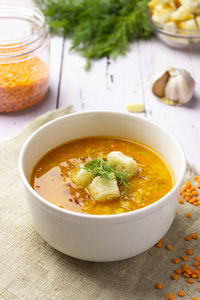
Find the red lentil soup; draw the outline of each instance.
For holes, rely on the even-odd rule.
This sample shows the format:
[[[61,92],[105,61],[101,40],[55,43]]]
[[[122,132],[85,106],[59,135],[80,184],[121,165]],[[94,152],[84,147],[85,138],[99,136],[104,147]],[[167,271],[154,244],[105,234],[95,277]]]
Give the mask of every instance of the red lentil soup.
[[[130,140],[120,138],[106,137],[90,137],[71,141],[61,145],[45,154],[39,161],[33,169],[30,179],[30,183],[34,190],[45,199],[61,208],[77,212],[99,215],[114,214],[129,212],[142,208],[151,204],[158,200],[172,189],[174,182],[172,171],[162,156],[146,145]],[[123,154],[133,158],[137,162],[139,171],[135,177],[130,178],[130,187],[129,194],[125,195],[122,191],[120,197],[111,201],[98,202],[91,198],[86,188],[75,185],[71,179],[73,174],[80,166],[86,162],[97,158],[101,153],[105,156],[112,151],[121,151]]]

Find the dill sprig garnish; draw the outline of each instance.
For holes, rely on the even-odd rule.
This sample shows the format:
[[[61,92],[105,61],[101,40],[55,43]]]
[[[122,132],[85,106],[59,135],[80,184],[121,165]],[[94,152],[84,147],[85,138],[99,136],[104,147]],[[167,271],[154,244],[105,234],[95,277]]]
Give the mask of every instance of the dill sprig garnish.
[[[85,169],[91,173],[94,177],[99,176],[107,180],[109,180],[116,179],[119,183],[123,185],[123,188],[125,195],[128,195],[128,190],[130,189],[129,184],[129,175],[123,172],[120,172],[111,167],[106,164],[107,159],[102,157],[104,156],[102,154],[95,160],[89,161],[85,163],[84,168]]]
[[[130,43],[141,38],[145,39],[152,35],[152,30],[148,21],[147,9],[149,0],[34,0],[43,12],[53,34],[59,34],[64,36],[64,37],[72,39],[72,45],[71,49],[75,49],[83,56],[87,58],[87,68],[89,68],[91,59],[97,59],[110,56],[115,59],[118,55],[124,55],[128,50]]]

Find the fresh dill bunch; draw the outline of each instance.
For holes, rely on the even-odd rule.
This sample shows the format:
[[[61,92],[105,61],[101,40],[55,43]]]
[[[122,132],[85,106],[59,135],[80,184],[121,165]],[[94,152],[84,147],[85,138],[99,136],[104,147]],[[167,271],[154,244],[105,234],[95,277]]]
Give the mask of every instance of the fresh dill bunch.
[[[123,188],[125,195],[128,195],[129,185],[129,176],[123,172],[120,172],[112,168],[106,164],[106,160],[107,161],[102,155],[95,160],[89,161],[85,163],[84,168],[86,170],[92,174],[95,177],[99,176],[107,180],[117,179],[116,180],[123,185]]]
[[[129,44],[140,38],[144,38],[145,39],[152,35],[152,30],[149,24],[147,14],[148,0],[34,0],[43,12],[50,27],[51,33],[63,35],[66,38],[72,39],[72,45],[71,49],[75,49],[83,56],[87,58],[87,68],[90,69],[90,60],[110,56],[115,59],[118,55],[125,55],[129,48]]]

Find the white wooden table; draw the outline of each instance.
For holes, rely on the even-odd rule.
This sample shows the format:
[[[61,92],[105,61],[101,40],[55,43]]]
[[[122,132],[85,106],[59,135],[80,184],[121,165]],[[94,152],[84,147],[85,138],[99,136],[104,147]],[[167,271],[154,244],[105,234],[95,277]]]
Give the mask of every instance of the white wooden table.
[[[156,39],[145,41],[139,41],[130,46],[130,50],[126,57],[120,57],[115,61],[106,59],[102,59],[93,63],[92,68],[89,72],[84,71],[85,60],[76,53],[69,52],[70,45],[70,41],[65,41],[59,37],[53,37],[51,40],[51,52],[50,63],[51,67],[50,86],[50,90],[47,96],[42,102],[31,108],[24,111],[5,114],[0,114],[0,141],[12,137],[22,129],[26,123],[47,111],[73,104],[73,111],[94,110],[99,110],[126,111],[125,104],[131,102],[141,102],[145,104],[145,113],[138,114],[153,120],[173,133],[180,141],[185,151],[188,161],[193,164],[200,170],[200,50],[192,51],[182,51],[169,48]],[[154,73],[171,66],[188,69],[196,81],[196,94],[193,100],[185,106],[179,107],[173,107],[165,105],[156,99],[151,93],[149,81]]]

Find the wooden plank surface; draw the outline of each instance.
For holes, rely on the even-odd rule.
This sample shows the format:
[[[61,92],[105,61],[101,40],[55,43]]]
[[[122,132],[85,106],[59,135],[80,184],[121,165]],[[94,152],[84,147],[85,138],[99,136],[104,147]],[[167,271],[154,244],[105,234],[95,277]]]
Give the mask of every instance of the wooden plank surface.
[[[69,51],[70,47],[70,41],[64,41],[60,38],[56,37],[51,39],[51,69],[50,92],[44,101],[34,107],[22,112],[0,115],[0,141],[17,133],[28,121],[49,110],[71,104],[73,105],[73,111],[92,110],[102,110],[125,111],[125,104],[129,102],[139,102],[145,104],[145,113],[139,114],[153,120],[171,131],[180,141],[186,153],[188,161],[200,169],[200,158],[199,154],[200,144],[200,80],[200,70],[199,51],[190,52],[173,49],[166,46],[159,41],[154,39],[147,41],[140,41],[131,45],[130,50],[126,57],[120,57],[115,61],[107,59],[102,59],[93,63],[90,71],[86,72],[84,68],[86,61],[76,53]],[[150,80],[153,74],[171,66],[188,69],[196,80],[196,94],[193,100],[187,105],[180,107],[171,107],[164,104],[157,100],[152,94],[150,88]]]
[[[200,78],[200,66],[199,55],[194,53],[190,53],[187,51],[182,51],[166,47],[166,46],[158,41],[153,39],[153,40],[146,42],[140,41],[140,53],[142,65],[142,74],[143,80],[146,84],[144,100],[146,109],[146,116],[172,132],[180,141],[186,153],[186,157],[191,164],[194,164],[200,168],[200,158],[199,154],[200,146],[200,92],[198,78]],[[169,106],[157,100],[157,98],[152,95],[150,87],[150,82],[152,75],[156,73],[172,66],[179,68],[183,68],[189,71],[196,80],[196,93],[194,98],[187,104],[183,106]]]
[[[125,104],[128,102],[143,102],[143,94],[139,62],[138,57],[138,44],[136,43],[131,46],[131,51],[127,54],[126,58],[120,56],[115,62],[105,58],[95,62],[92,65],[91,70],[86,72],[84,68],[86,63],[85,59],[69,51],[70,47],[70,42],[66,40],[65,44],[63,62],[62,77],[60,90],[59,107],[63,107],[67,104],[73,104],[73,111],[92,110],[106,110],[125,111]]]

